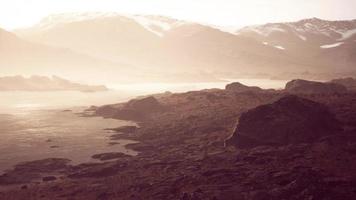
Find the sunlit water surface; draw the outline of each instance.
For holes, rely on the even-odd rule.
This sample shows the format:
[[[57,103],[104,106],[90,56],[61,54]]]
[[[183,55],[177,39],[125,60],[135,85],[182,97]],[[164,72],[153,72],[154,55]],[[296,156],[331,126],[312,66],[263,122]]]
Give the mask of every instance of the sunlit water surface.
[[[125,145],[135,141],[120,140],[118,145],[110,145],[110,141],[109,137],[113,133],[104,129],[109,128],[114,128],[125,125],[133,125],[133,122],[123,121],[111,119],[104,119],[100,117],[82,117],[77,113],[83,110],[86,106],[95,105],[101,105],[126,101],[136,96],[168,91],[175,92],[181,92],[212,88],[224,88],[228,82],[218,82],[216,83],[190,83],[168,84],[140,84],[112,85],[113,90],[105,92],[89,93],[77,92],[73,91],[69,92],[0,92],[0,172],[11,167],[17,163],[25,161],[29,161],[47,158],[66,158],[71,159],[73,164],[88,162],[92,162],[91,156],[95,154],[109,152],[121,152],[131,154],[135,154],[136,152],[126,149]],[[274,88],[278,89],[284,87],[285,81],[257,79],[241,79],[236,81],[253,86],[259,86],[263,88]],[[69,109],[72,111],[64,111],[64,109]]]
[[[110,145],[109,135],[115,134],[110,131],[104,129],[109,128],[115,128],[124,125],[135,125],[131,122],[109,119],[105,119],[98,117],[82,117],[75,113],[77,111],[47,110],[38,110],[36,111],[27,111],[19,112],[14,115],[1,114],[0,117],[0,170],[4,170],[9,168],[18,162],[29,161],[47,158],[66,158],[71,159],[73,164],[77,164],[87,162],[92,162],[91,156],[95,154],[109,152],[120,152],[135,155],[136,152],[126,149],[125,145],[134,142],[127,140],[118,140],[119,144],[114,145]]]

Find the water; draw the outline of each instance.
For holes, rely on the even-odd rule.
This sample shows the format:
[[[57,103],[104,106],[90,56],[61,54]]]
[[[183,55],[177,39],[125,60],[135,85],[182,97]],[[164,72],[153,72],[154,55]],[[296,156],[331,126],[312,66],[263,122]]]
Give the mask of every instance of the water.
[[[90,157],[95,154],[109,152],[120,152],[135,155],[135,152],[124,147],[126,145],[135,141],[124,140],[116,141],[121,144],[114,145],[110,145],[109,136],[114,133],[103,129],[108,128],[114,128],[125,125],[135,125],[131,122],[109,119],[104,119],[100,117],[82,117],[74,112],[58,110],[37,110],[31,111],[18,112],[14,115],[4,114],[0,115],[0,171],[7,169],[19,162],[37,160],[47,158],[67,158],[72,160],[72,164],[76,164],[95,161]]]
[[[168,84],[141,84],[111,85],[115,90],[94,93],[70,92],[63,91],[59,92],[0,92],[0,172],[11,167],[19,162],[35,160],[54,157],[59,158],[67,158],[72,160],[72,164],[76,164],[95,161],[90,157],[95,154],[109,152],[121,152],[135,155],[136,152],[126,149],[125,145],[135,141],[120,140],[118,145],[109,145],[109,136],[114,133],[103,129],[110,128],[114,128],[126,125],[133,125],[133,122],[110,119],[104,119],[100,117],[81,117],[77,113],[84,109],[83,106],[97,105],[101,105],[126,101],[136,96],[168,91],[175,92],[181,92],[211,88],[224,88],[228,82],[218,82],[216,83],[190,83]],[[257,79],[239,79],[242,84],[259,86],[263,88],[283,88],[285,81]],[[63,109],[70,109],[73,111],[64,112]]]

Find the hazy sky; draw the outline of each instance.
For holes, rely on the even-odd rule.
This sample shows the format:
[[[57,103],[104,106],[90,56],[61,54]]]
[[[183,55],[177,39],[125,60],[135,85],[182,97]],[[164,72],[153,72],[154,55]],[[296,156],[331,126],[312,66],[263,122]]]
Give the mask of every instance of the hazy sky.
[[[356,19],[356,0],[0,0],[0,27],[10,29],[31,25],[39,21],[41,18],[53,13],[96,11],[111,11],[129,14],[156,14],[165,15],[182,19],[190,20],[224,26],[242,26],[269,22],[286,21],[292,21],[304,18],[317,17],[325,19]]]

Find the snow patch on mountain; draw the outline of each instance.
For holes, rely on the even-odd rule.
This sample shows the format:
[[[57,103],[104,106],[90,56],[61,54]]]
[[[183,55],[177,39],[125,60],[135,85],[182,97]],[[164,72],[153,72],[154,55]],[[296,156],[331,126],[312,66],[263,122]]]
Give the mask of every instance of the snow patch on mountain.
[[[285,32],[287,31],[279,26],[280,25],[271,26],[265,25],[267,26],[254,26],[246,27],[240,31],[245,32],[251,31],[266,37],[270,35],[271,33],[278,32]]]
[[[343,42],[339,42],[337,43],[325,45],[320,46],[320,48],[324,49],[333,48],[340,46],[341,45],[345,43]]]
[[[337,41],[342,41],[348,39],[356,34],[356,20],[342,21],[329,21],[316,18],[312,18],[310,19],[306,19],[295,22],[277,23],[272,23],[263,25],[251,26],[246,27],[239,30],[238,33],[257,33],[262,36],[269,37],[271,33],[279,32],[283,32],[287,34],[292,34],[296,37],[300,38],[301,40],[306,41],[310,35],[326,37],[332,40]]]
[[[271,45],[267,42],[262,42],[262,44],[267,46],[271,46],[280,50],[285,50],[285,47],[278,45]]]
[[[183,24],[185,24],[185,22],[168,18],[159,16],[148,16],[137,15],[130,17],[133,19],[147,30],[155,34],[160,37],[163,37],[165,33],[166,32]]]
[[[104,18],[115,17],[119,16],[117,13],[113,12],[104,12],[106,13],[98,12],[84,12],[82,13],[67,13],[53,14],[48,16],[40,21],[35,27],[36,28],[46,30],[44,29],[49,29],[62,24],[78,22],[89,20]],[[120,19],[125,20],[125,17]]]
[[[144,28],[153,33],[161,37],[165,36],[164,35],[164,32],[168,31],[172,28],[171,24],[161,21],[148,18],[144,16],[134,16],[133,19],[137,21],[136,22],[143,26]]]
[[[308,39],[304,36],[299,34],[297,35],[301,40],[306,41]]]
[[[345,40],[351,37],[356,34],[356,27],[355,29],[349,30],[343,33],[342,32],[342,37],[338,40]]]
[[[234,26],[220,26],[208,24],[201,24],[203,25],[211,27],[215,29],[217,29],[221,31],[222,32],[228,33],[234,35],[239,35],[238,28],[237,28]]]
[[[281,50],[285,50],[286,49],[282,46],[277,45],[275,46],[274,47]]]
[[[64,24],[84,21],[91,20],[98,20],[108,18],[117,18],[117,20],[128,21],[132,20],[139,24],[147,30],[161,37],[168,31],[175,27],[180,26],[186,22],[159,16],[134,15],[115,13],[117,12],[80,12],[78,13],[66,13],[56,14],[50,15],[42,20],[39,24],[37,24],[34,28],[38,29],[43,30],[49,29],[59,25]]]

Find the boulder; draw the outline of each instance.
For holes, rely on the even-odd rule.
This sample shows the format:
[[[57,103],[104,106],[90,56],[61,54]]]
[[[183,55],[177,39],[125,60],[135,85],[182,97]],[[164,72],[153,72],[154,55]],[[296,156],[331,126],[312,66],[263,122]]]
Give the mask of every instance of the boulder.
[[[117,108],[112,105],[103,105],[105,106],[97,107],[95,110],[95,114],[101,116],[109,118],[114,116],[117,109]]]
[[[116,111],[114,115],[115,118],[127,120],[135,120],[139,121],[146,120],[152,114],[165,111],[166,110],[165,106],[161,105],[155,97],[151,96],[140,99],[135,99],[131,100],[125,104],[124,105],[123,107],[117,110]]]
[[[140,99],[136,99],[130,100],[126,105],[125,103],[125,108],[128,109],[138,110],[144,112],[158,112],[164,110],[164,108],[158,101],[155,97],[151,96]]]
[[[129,102],[123,104],[109,105],[103,106],[96,109],[95,114],[100,116],[120,119],[125,120],[143,121],[148,119],[152,114],[166,111],[168,109],[158,101],[155,97],[151,96],[143,98],[130,100]]]
[[[293,80],[287,83],[285,87],[285,91],[292,93],[313,94],[326,94],[343,93],[347,92],[347,90],[345,86],[339,84],[328,82],[320,82],[297,79],[298,80]]]
[[[225,90],[241,93],[239,92],[259,92],[264,91],[261,88],[253,86],[247,86],[242,84],[238,82],[234,82],[234,83],[229,84],[225,86]]]
[[[292,95],[288,95],[271,104],[263,105],[248,111],[242,114],[239,120],[239,122],[231,138],[227,139],[227,144],[232,144],[240,148],[247,148],[265,145],[284,145],[302,143],[310,143],[319,139],[325,136],[332,135],[342,130],[341,125],[335,118],[333,114],[329,112],[328,108],[322,104],[318,103],[299,97]]]

